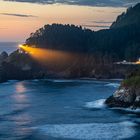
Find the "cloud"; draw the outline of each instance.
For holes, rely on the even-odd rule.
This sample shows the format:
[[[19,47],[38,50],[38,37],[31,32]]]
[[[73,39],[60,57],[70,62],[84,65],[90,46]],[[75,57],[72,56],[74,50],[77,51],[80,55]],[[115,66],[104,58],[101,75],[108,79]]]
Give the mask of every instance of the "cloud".
[[[11,16],[22,17],[36,17],[38,16],[30,15],[22,14],[10,13],[1,13],[1,15]]]
[[[114,22],[112,21],[106,21],[100,20],[102,21],[93,21],[94,23],[101,24],[112,24]]]
[[[35,3],[50,4],[60,3],[64,4],[79,5],[95,6],[105,6],[120,7],[128,7],[137,3],[140,2],[140,0],[3,0],[6,1],[10,1],[25,2]]]
[[[111,26],[103,25],[90,25],[84,24],[81,26],[91,28],[97,27],[95,28],[109,28]]]
[[[81,25],[84,27],[91,28],[99,28],[108,29],[113,22],[114,21],[110,21],[100,20],[98,21],[93,21],[89,23],[91,24],[85,24]]]

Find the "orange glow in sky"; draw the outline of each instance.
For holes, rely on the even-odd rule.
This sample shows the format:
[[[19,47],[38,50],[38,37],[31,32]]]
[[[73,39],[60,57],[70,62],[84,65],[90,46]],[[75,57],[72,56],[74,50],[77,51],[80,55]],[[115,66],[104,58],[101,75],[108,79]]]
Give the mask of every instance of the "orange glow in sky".
[[[90,28],[96,30],[107,28],[102,26],[110,26],[112,21],[114,21],[119,14],[126,10],[126,8],[103,7],[78,6],[74,5],[55,4],[49,5],[50,4],[45,5],[39,4],[24,3],[16,2],[0,1],[0,42],[9,41],[24,42],[26,38],[28,38],[31,32],[33,32],[46,24],[58,23],[67,24],[83,25],[83,27]]]

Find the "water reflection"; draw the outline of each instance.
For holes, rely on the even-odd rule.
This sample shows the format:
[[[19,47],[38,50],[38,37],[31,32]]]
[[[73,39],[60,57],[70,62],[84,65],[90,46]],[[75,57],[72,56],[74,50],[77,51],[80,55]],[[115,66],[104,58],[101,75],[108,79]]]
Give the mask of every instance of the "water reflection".
[[[12,106],[12,108],[13,112],[11,117],[10,118],[10,119],[13,123],[14,127],[13,130],[13,134],[16,140],[17,139],[24,139],[26,137],[30,136],[32,132],[32,131],[29,126],[30,126],[30,125],[32,121],[32,119],[30,115],[27,111],[27,110],[30,106],[31,105],[30,102],[29,98],[27,94],[27,89],[24,82],[18,82],[15,86],[16,91],[12,96],[13,102],[14,102]]]
[[[14,105],[17,106],[19,109],[20,105],[21,107],[29,105],[28,104],[28,100],[29,102],[27,95],[26,94],[27,90],[24,84],[24,82],[18,82],[15,86],[16,91],[15,89],[16,92],[15,94],[12,95],[14,96],[12,96],[16,104]]]
[[[15,110],[17,110],[20,111],[18,110],[22,111],[28,107],[30,106],[29,99],[27,95],[27,90],[25,84],[24,86],[24,82],[19,82],[15,84],[15,90],[16,88],[15,92],[16,93],[12,95],[13,103],[14,101],[13,108]]]
[[[27,90],[23,82],[20,82],[15,85],[16,91],[16,93],[23,93],[27,91]]]
[[[21,139],[25,138],[23,137],[28,137],[30,134],[31,136],[32,130],[30,127],[32,120],[31,116],[27,113],[23,114],[21,114],[13,116],[12,119],[14,122],[16,127],[14,129],[15,136]]]

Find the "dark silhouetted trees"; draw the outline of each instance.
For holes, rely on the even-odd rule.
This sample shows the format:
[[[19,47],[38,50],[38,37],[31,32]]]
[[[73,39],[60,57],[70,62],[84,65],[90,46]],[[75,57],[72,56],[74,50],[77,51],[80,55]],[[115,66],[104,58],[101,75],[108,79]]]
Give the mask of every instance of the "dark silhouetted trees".
[[[50,49],[70,51],[73,52],[80,52],[86,54],[90,54],[96,56],[100,55],[102,58],[106,58],[113,61],[116,61],[124,59],[129,60],[136,60],[139,56],[140,58],[140,4],[137,4],[137,5],[128,9],[126,13],[124,13],[117,18],[117,19],[108,30],[103,30],[96,32],[80,27],[73,25],[66,25],[58,24],[46,25],[42,28],[41,28],[34,33],[32,33],[30,37],[26,40],[26,44],[30,45],[34,45],[37,47],[41,47]]]

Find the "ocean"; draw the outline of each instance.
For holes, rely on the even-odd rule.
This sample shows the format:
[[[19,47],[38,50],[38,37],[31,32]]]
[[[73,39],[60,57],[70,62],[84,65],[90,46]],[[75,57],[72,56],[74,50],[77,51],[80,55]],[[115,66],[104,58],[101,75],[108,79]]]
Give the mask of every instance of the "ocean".
[[[9,54],[17,49],[19,44],[21,43],[15,42],[0,42],[0,52],[1,54],[4,50],[5,51]]]
[[[109,109],[104,103],[105,99],[114,93],[120,84],[120,80],[102,80],[88,79],[66,80],[48,79],[43,80],[38,80],[16,81],[11,81],[4,83],[0,84],[0,96],[1,100],[0,105],[0,140],[103,140],[119,140],[123,139],[130,140],[134,139],[136,140],[140,138],[140,114],[139,110],[133,111],[128,110],[130,109],[118,109],[120,108]]]

